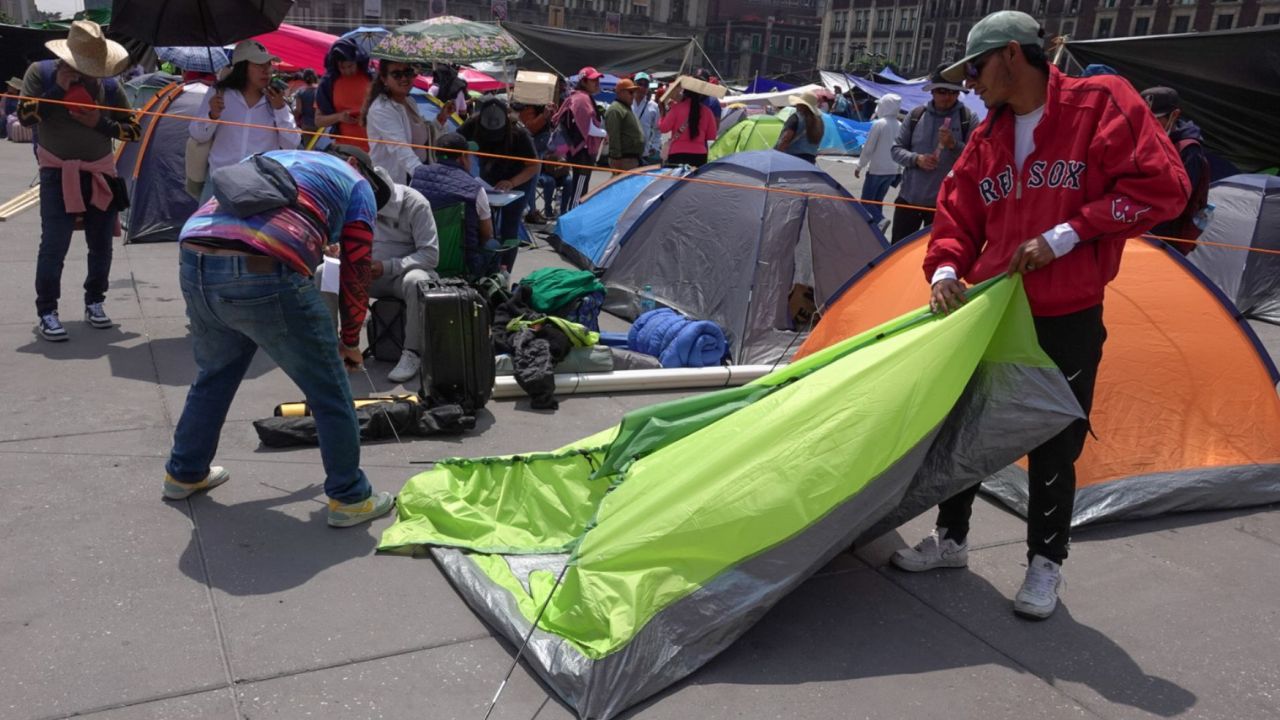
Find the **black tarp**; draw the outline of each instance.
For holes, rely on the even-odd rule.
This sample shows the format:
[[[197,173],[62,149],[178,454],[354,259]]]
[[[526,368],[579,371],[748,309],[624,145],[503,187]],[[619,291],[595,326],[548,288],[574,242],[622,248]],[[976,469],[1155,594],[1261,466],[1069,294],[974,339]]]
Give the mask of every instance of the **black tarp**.
[[[1069,42],[1066,49],[1080,66],[1099,63],[1111,66],[1140,89],[1160,85],[1176,88],[1181,97],[1183,114],[1202,128],[1206,146],[1248,172],[1280,165],[1280,55],[1280,26],[1201,33]]]
[[[582,67],[593,66],[601,71],[616,74],[627,74],[645,70],[680,70],[688,57],[692,61],[696,46],[692,37],[654,37],[596,33],[504,22],[501,26],[526,49],[527,53],[517,64],[522,69],[553,71],[565,76],[576,74]]]

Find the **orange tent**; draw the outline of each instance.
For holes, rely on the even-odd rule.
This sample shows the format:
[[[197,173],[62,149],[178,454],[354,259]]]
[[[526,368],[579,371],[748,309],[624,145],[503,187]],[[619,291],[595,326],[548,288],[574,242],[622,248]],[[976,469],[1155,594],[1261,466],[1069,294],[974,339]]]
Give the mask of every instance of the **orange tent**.
[[[1154,241],[1134,239],[1127,244],[1120,273],[1108,288],[1103,312],[1108,334],[1098,378],[1091,421],[1094,430],[1077,465],[1078,485],[1073,525],[1106,519],[1141,517],[1177,511],[1230,508],[1280,501],[1280,399],[1275,388],[1280,376],[1252,330],[1215,286],[1177,253]],[[825,311],[821,321],[796,354],[800,357],[922,306],[928,299],[922,264],[929,236],[922,234],[890,249],[855,277]],[[1025,515],[1027,491],[1025,470],[1013,465],[985,481],[983,489]]]

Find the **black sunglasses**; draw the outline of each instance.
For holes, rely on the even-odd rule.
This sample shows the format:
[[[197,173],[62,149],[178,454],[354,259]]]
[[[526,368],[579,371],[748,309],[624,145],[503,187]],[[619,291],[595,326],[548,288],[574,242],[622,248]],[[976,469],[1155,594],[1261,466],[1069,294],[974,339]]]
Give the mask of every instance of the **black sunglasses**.
[[[406,70],[395,70],[388,73],[389,76],[396,79],[413,79],[417,77],[419,73],[416,69],[411,68]]]
[[[933,94],[952,95],[958,95],[959,91],[958,90],[942,88],[936,88],[931,91]]]
[[[998,48],[987,52],[970,61],[965,63],[965,74],[968,79],[973,80],[977,80],[986,64],[1003,48]]]

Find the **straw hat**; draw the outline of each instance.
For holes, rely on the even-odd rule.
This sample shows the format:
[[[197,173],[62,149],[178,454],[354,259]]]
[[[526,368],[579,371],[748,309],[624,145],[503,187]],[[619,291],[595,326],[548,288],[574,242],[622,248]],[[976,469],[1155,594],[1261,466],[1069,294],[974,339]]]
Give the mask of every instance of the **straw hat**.
[[[15,76],[10,78],[7,82],[7,86],[15,90],[21,91],[23,88],[24,82],[22,78]]]
[[[816,94],[811,91],[807,91],[798,95],[794,95],[790,96],[788,101],[791,106],[805,106],[812,112],[815,117],[820,116],[820,111],[818,107],[818,102]]]
[[[129,63],[129,52],[120,44],[105,38],[101,28],[97,23],[86,20],[77,20],[72,23],[67,39],[53,40],[46,42],[46,47],[59,58],[84,75],[97,78],[113,77],[124,71]]]

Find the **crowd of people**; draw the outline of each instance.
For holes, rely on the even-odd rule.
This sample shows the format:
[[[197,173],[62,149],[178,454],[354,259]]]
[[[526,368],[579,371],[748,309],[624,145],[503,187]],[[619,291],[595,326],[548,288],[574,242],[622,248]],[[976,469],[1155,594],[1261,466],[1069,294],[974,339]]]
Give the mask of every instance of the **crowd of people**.
[[[258,41],[237,44],[228,70],[212,82],[189,129],[188,158],[205,157],[196,189],[203,202],[181,231],[180,275],[198,371],[177,426],[163,484],[164,498],[181,499],[228,481],[228,472],[212,464],[226,413],[257,349],[265,350],[304,392],[318,427],[331,526],[359,525],[392,509],[391,494],[374,492],[359,465],[359,433],[347,372],[363,368],[360,334],[371,296],[417,302],[417,287],[434,279],[441,254],[439,212],[457,207],[465,275],[475,278],[510,272],[516,263],[522,220],[544,221],[572,207],[600,163],[621,171],[652,164],[701,166],[718,132],[722,105],[697,82],[665,93],[645,71],[618,80],[607,108],[596,105],[603,73],[585,66],[551,104],[523,104],[498,95],[473,97],[454,66],[431,67],[436,114],[425,118],[410,93],[422,67],[388,60],[375,66],[357,43],[341,39],[329,50],[322,77],[307,69],[288,80],[274,74],[275,57]],[[1119,76],[1068,77],[1045,60],[1040,24],[1022,12],[1002,10],[973,26],[962,61],[938,67],[925,87],[932,100],[904,115],[898,95],[882,96],[857,168],[874,221],[887,222],[879,206],[892,186],[901,186],[892,225],[895,243],[924,226],[934,227],[924,268],[934,311],[949,313],[965,302],[966,285],[1003,273],[1022,274],[1041,346],[1058,366],[1087,416],[1106,332],[1101,320],[1104,287],[1115,276],[1124,240],[1158,225],[1170,233],[1193,232],[1208,171],[1198,131],[1180,112],[1178,93],[1166,87],[1140,93]],[[128,205],[114,167],[113,145],[138,141],[141,127],[115,79],[129,63],[128,53],[91,21],[75,21],[67,39],[48,43],[57,59],[34,63],[20,82],[23,99],[14,110],[21,126],[38,128],[42,227],[36,279],[37,333],[47,341],[69,339],[58,313],[63,264],[76,224],[84,228],[89,257],[84,299],[84,320],[95,329],[113,326],[104,308],[118,210]],[[1031,453],[1028,568],[1014,611],[1038,619],[1053,613],[1068,545],[1076,461],[1089,428],[1082,419]],[[894,556],[894,564],[910,572],[965,565],[972,490],[942,503],[933,535]],[[858,115],[867,109],[838,90],[829,97],[798,93],[775,148],[814,163],[824,133],[823,112]],[[402,356],[388,377],[405,383],[419,373],[423,339],[410,323]],[[330,311],[320,290],[326,256],[338,258],[338,290]],[[989,109],[981,124],[958,99],[970,89]],[[697,80],[719,82],[703,71]]]

